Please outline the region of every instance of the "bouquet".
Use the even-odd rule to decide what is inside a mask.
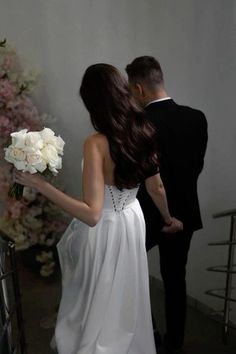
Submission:
[[[58,169],[62,168],[62,157],[65,142],[63,140],[60,136],[55,136],[55,133],[49,128],[45,128],[40,131],[29,131],[26,129],[11,133],[12,140],[11,144],[5,150],[5,158],[8,162],[12,163],[17,170],[33,174],[38,172],[42,174],[51,173],[55,175],[58,173]],[[8,194],[17,199],[21,199],[23,195],[24,186],[14,183]]]

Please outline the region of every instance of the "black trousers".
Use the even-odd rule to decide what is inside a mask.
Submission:
[[[160,268],[164,286],[165,296],[166,333],[164,340],[167,345],[171,348],[176,349],[183,346],[184,338],[186,314],[186,268],[188,253],[193,232],[194,231],[184,231],[173,234],[160,233],[158,236],[158,242],[160,257]],[[148,242],[148,229],[147,231],[147,240],[146,245],[147,251],[155,245],[151,242]]]

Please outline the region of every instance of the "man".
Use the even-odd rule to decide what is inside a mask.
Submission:
[[[147,251],[156,245],[159,245],[160,261],[160,267],[165,293],[166,333],[164,339],[165,352],[170,353],[181,352],[183,346],[186,311],[186,279],[185,281],[187,257],[191,239],[193,232],[202,228],[202,224],[197,193],[197,183],[198,177],[203,167],[207,141],[207,120],[202,112],[189,107],[179,105],[170,98],[165,90],[162,70],[160,65],[155,58],[148,56],[143,56],[136,59],[126,67],[131,89],[137,101],[145,110],[148,118],[153,124],[157,131],[157,143],[159,155],[161,176],[166,190],[170,213],[183,222],[184,230],[175,234],[166,234],[161,232],[164,224],[158,211],[148,194],[143,184],[140,188],[138,198],[144,213],[146,224],[146,243]]]

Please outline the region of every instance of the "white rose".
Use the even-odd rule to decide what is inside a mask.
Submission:
[[[41,155],[40,151],[36,151],[34,152],[28,152],[26,156],[26,159],[29,164],[33,165],[41,162],[42,160],[42,153]]]
[[[24,161],[26,157],[26,156],[25,152],[21,148],[15,147],[11,145],[9,147],[5,149],[5,159],[9,162],[13,163],[17,160],[18,161]]]
[[[58,154],[63,155],[63,151],[65,143],[61,137],[59,135],[58,137],[54,136],[52,141],[49,143],[51,144],[55,147],[58,153]]]
[[[42,160],[42,161],[34,165],[34,166],[37,170],[38,171],[41,173],[45,171],[47,169],[47,165],[46,165],[45,161]]]
[[[52,140],[53,140],[55,133],[49,128],[44,128],[40,133],[43,140],[45,144],[51,143],[49,142]]]
[[[49,128],[45,128],[41,131],[41,135],[45,145],[49,144],[54,146],[59,154],[63,155],[63,151],[65,143],[61,137],[59,136],[57,137],[53,131]]]
[[[30,174],[34,174],[38,172],[36,168],[34,168],[36,167],[29,164],[26,164],[25,169],[24,167],[23,172],[29,172]]]
[[[49,170],[55,174],[59,171],[56,170],[62,168],[62,160],[59,155],[63,155],[64,141],[60,136],[56,137],[54,132],[49,128],[45,128],[40,132],[28,132],[27,134],[27,129],[24,129],[18,132],[11,133],[12,139],[12,143],[9,147],[5,149],[5,159],[9,162],[13,164],[19,170],[33,174],[38,172],[42,172],[49,168]]]
[[[25,140],[27,132],[27,129],[24,129],[18,132],[11,133],[12,141],[12,145],[15,145],[13,146],[21,148],[25,147]]]
[[[5,159],[9,162],[13,164],[17,170],[24,170],[27,164],[25,160],[26,156],[25,152],[21,149],[15,148],[11,146],[9,148],[5,149]]]
[[[40,151],[38,150],[39,151],[28,152],[27,155],[26,159],[29,165],[27,166],[27,170],[30,171],[32,171],[32,168],[36,169],[37,171],[42,172],[47,168],[46,162],[42,159],[42,155]],[[35,173],[34,171],[33,173]]]
[[[27,170],[25,170],[27,166],[27,163],[24,161],[15,161],[14,163],[14,167],[18,170],[25,172]]]
[[[40,132],[29,132],[26,134],[25,141],[25,145],[28,146],[36,148],[34,149],[39,149],[43,148],[44,143],[41,135]]]
[[[62,159],[61,157],[57,157],[59,158],[55,161],[51,161],[53,162],[49,163],[49,169],[53,174],[57,174],[58,173],[58,169],[61,169],[62,167]]]
[[[56,149],[53,145],[48,144],[41,150],[42,156],[43,159],[48,166],[50,171],[56,174],[58,173],[57,169],[60,169],[62,166],[62,160],[59,156]]]
[[[57,161],[58,157],[58,154],[56,148],[52,145],[47,144],[41,151],[42,155],[42,157],[47,164],[53,163],[53,162]]]

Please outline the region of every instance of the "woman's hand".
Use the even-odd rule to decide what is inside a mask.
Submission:
[[[174,217],[172,217],[171,220],[170,225],[167,225],[162,228],[162,232],[166,233],[170,233],[172,234],[183,230],[183,223],[179,220]]]
[[[15,182],[22,185],[34,188],[39,189],[45,181],[43,177],[41,175],[37,174],[31,174],[27,172],[21,172],[17,170],[15,170],[13,175],[14,179]]]

